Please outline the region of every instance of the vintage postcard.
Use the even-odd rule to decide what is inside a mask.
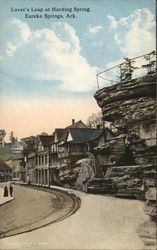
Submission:
[[[26,0],[0,0],[0,250],[7,250],[74,250],[98,249],[105,250],[156,250],[156,119],[155,110],[156,88],[156,42],[155,33],[156,27],[155,18],[156,0]]]

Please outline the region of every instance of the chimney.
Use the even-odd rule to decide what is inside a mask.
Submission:
[[[72,124],[76,123],[75,122],[75,119],[72,119]]]

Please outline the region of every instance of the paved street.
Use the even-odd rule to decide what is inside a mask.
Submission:
[[[12,201],[0,207],[0,237],[10,236],[35,229],[54,221],[59,220],[63,218],[75,210],[73,198],[69,196],[62,192],[62,193],[51,190],[49,193],[48,190],[42,188],[44,190],[47,192],[41,191],[41,187],[40,188],[34,187],[35,188],[13,185],[14,189],[14,195],[15,199]]]
[[[70,191],[73,192],[81,198],[81,208],[73,215],[59,222],[48,225],[34,231],[11,237],[2,239],[0,241],[0,249],[24,249],[22,250],[31,249],[96,249],[105,249],[107,250],[112,249],[121,250],[119,249],[128,250],[140,250],[143,246],[141,239],[137,236],[136,231],[139,225],[140,224],[148,220],[148,216],[145,215],[143,211],[143,202],[132,200],[118,199],[106,196],[87,194],[76,191]],[[33,213],[38,212],[38,207],[32,210]],[[39,203],[43,203],[43,197],[41,197]],[[39,196],[43,196],[42,192]],[[21,208],[24,213],[24,208]]]

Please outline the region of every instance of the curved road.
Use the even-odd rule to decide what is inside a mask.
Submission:
[[[141,223],[148,220],[148,216],[146,216],[143,210],[144,203],[139,201],[133,200],[120,199],[99,195],[86,194],[81,192],[70,190],[69,192],[76,194],[81,198],[81,207],[76,213],[66,219],[59,222],[50,224],[46,226],[30,232],[3,239],[0,240],[0,249],[7,249],[14,250],[12,249],[30,250],[67,249],[80,249],[84,250],[86,249],[121,250],[119,249],[128,250],[139,250],[143,249],[143,242],[137,235],[136,231]]]
[[[45,188],[41,188],[25,186],[13,185],[14,189],[14,195],[15,199],[5,204],[0,207],[0,238],[7,237],[5,236],[10,236],[28,231],[30,231],[56,221],[63,219],[68,216],[75,212],[79,205],[76,198],[64,192],[56,191]]]

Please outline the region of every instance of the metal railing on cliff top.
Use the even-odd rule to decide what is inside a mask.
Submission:
[[[100,72],[96,75],[97,81],[98,90],[101,88],[114,85],[115,84],[140,77],[146,75],[146,74],[150,74],[156,71],[156,51],[152,51],[152,52],[139,56],[129,59],[131,58],[124,58],[125,61],[119,64]]]

